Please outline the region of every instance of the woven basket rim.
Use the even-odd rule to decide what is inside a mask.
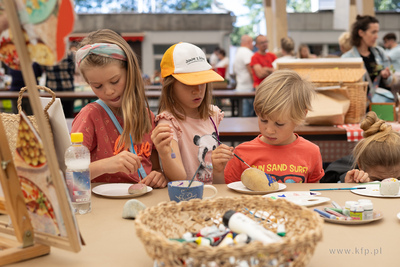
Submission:
[[[259,196],[236,196],[234,197],[218,197],[213,199],[203,200],[197,199],[178,203],[174,202],[162,202],[155,206],[150,207],[140,212],[135,221],[136,232],[139,238],[145,246],[147,251],[155,249],[150,246],[161,246],[163,250],[178,254],[183,257],[190,255],[201,254],[203,258],[212,259],[218,257],[218,255],[231,255],[236,257],[238,249],[246,249],[246,253],[258,253],[269,254],[278,253],[283,250],[293,247],[293,243],[297,246],[308,245],[313,242],[319,242],[322,238],[322,233],[323,221],[318,214],[302,206],[297,205],[284,199],[279,199],[275,200]],[[201,246],[195,247],[189,246],[184,243],[180,243],[170,240],[161,233],[146,226],[145,222],[148,218],[145,216],[152,216],[152,220],[156,219],[153,215],[157,214],[157,209],[169,209],[171,213],[176,214],[182,208],[184,212],[186,207],[190,207],[190,205],[200,205],[202,209],[205,206],[226,202],[227,200],[234,205],[238,203],[244,203],[243,206],[248,201],[258,202],[263,201],[267,203],[262,205],[274,205],[281,207],[284,205],[302,214],[308,215],[307,220],[309,222],[314,221],[313,226],[305,226],[305,231],[301,233],[294,235],[289,238],[282,238],[282,241],[266,245],[258,241],[254,241],[248,244],[231,246],[232,247],[205,247]]]

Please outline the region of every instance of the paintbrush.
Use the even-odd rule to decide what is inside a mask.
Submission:
[[[310,191],[319,191],[334,190],[351,190],[366,189],[366,187],[354,187],[350,188],[331,188],[315,189],[310,189]]]
[[[131,134],[130,134],[131,148],[131,152],[135,154],[137,154],[133,151],[135,151],[134,148],[133,142]],[[138,173],[139,179],[142,180],[142,178],[139,172]]]
[[[241,161],[245,164],[250,168],[252,167],[237,155],[238,154],[233,153],[234,155],[235,156]],[[215,136],[211,136],[220,144],[222,144],[222,142],[220,142]]]
[[[189,185],[187,186],[190,187],[193,181],[197,174],[197,173],[202,165],[202,163],[200,163],[199,166],[195,172],[194,175],[190,181]]]

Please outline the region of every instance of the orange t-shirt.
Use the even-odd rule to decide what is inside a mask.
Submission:
[[[277,146],[267,144],[260,139],[260,135],[251,141],[242,143],[235,148],[234,152],[252,167],[259,169],[270,175],[281,183],[313,183],[317,182],[323,177],[324,173],[321,154],[318,146],[301,137],[296,134],[297,139],[289,145]],[[241,173],[249,167],[235,157],[227,163],[224,172],[226,184],[241,180]]]
[[[123,150],[115,150],[115,144],[120,136],[119,132],[105,110],[98,103],[90,103],[83,108],[75,118],[72,124],[71,132],[82,132],[84,136],[83,144],[88,147],[91,154],[91,162],[111,157]],[[137,154],[142,157],[142,165],[146,173],[149,174],[152,170],[152,165],[150,156],[155,147],[151,139],[151,132],[144,135],[144,136],[141,144],[134,143],[134,147]],[[129,175],[125,173],[119,172],[118,173],[108,174],[104,174],[93,179],[92,182],[123,183],[139,182],[138,172]],[[155,126],[154,119],[154,115],[151,111],[152,130]],[[121,117],[117,116],[116,117],[122,128],[123,128],[123,121]]]

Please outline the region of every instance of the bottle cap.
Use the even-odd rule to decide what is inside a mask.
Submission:
[[[368,199],[359,199],[358,201],[360,204],[364,202],[371,203],[372,203],[372,201]]]
[[[227,210],[223,216],[222,220],[224,225],[225,225],[227,228],[229,224],[229,220],[232,215],[236,213],[236,211],[232,210],[228,210],[228,212]]]
[[[365,203],[360,203],[360,207],[361,205],[364,209],[365,210],[373,210],[373,205],[372,203],[364,202]]]
[[[353,204],[350,209],[350,211],[355,212],[363,212],[364,210],[364,209],[361,205],[357,204]]]
[[[71,133],[71,141],[72,143],[83,142],[83,133]]]
[[[349,209],[350,209],[352,205],[357,204],[359,203],[356,201],[346,201],[345,203],[345,207]]]

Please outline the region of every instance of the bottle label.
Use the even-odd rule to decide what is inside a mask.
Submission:
[[[350,217],[351,217],[355,220],[362,220],[363,218],[363,212],[354,211],[350,211]]]
[[[66,181],[71,200],[74,203],[80,203],[89,202],[90,200],[90,186],[91,188],[90,179],[90,175],[88,170],[86,171],[81,171],[83,172],[75,171],[67,171],[66,174]]]

